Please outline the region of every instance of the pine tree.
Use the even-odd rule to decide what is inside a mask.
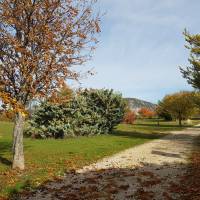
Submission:
[[[185,47],[190,50],[190,56],[188,60],[189,60],[190,66],[187,66],[186,69],[180,68],[181,72],[182,73],[184,78],[187,79],[188,83],[194,87],[195,89],[200,90],[200,34],[195,34],[193,35],[188,32],[185,30],[183,34],[184,34],[186,42],[189,44]]]

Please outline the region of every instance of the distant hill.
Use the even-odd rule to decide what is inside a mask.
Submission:
[[[153,104],[153,103],[142,100],[135,98],[125,98],[125,100],[127,100],[129,105],[132,110],[138,111],[140,109],[144,107],[152,110],[155,110],[156,106],[156,104]]]

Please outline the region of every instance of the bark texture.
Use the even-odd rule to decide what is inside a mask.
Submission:
[[[23,142],[23,131],[24,123],[25,119],[22,113],[17,113],[16,115],[14,131],[13,132],[13,163],[12,167],[13,169],[17,169],[24,170],[25,166],[24,163],[24,159]]]

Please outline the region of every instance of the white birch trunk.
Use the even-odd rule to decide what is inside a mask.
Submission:
[[[12,167],[13,169],[17,169],[24,170],[25,166],[24,163],[24,159],[23,142],[23,130],[25,119],[25,118],[22,113],[21,114],[20,112],[16,114],[15,125],[13,133],[13,162]]]

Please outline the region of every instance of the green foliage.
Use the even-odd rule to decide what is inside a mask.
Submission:
[[[48,137],[60,138],[64,137],[64,134],[67,129],[68,125],[66,116],[67,116],[68,111],[66,107],[62,105],[49,103],[50,102],[45,102],[41,104],[41,105],[32,116],[32,119],[28,121],[27,128],[26,126],[25,133],[26,135],[31,136],[37,138],[50,138]]]
[[[187,79],[188,83],[194,87],[196,89],[200,90],[200,34],[198,34],[192,35],[185,30],[184,33],[185,39],[188,44],[186,47],[187,48],[190,50],[190,59],[189,57],[190,66],[189,66],[185,69],[181,68],[181,72],[183,75],[183,77]]]
[[[162,106],[162,101],[159,101],[157,106],[156,109],[156,113],[158,117],[163,119],[167,121],[172,121],[173,120],[172,116],[165,108],[165,106]]]
[[[89,135],[93,135],[103,133],[100,126],[103,120],[101,115],[97,112],[95,106],[88,101],[89,97],[82,94],[79,94],[72,100],[68,106],[69,106],[71,116],[69,122],[69,128],[68,130],[70,135],[76,135],[74,136],[82,135],[80,136]]]
[[[123,100],[122,95],[117,93],[114,93],[113,90],[105,90],[107,89],[96,90],[90,89],[92,90],[86,90],[82,92],[82,96],[83,96],[87,99],[88,107],[91,107],[94,112],[98,113],[101,117],[101,121],[98,123],[101,130],[103,132],[107,133],[113,129],[113,127],[120,123],[122,120],[125,112],[126,104],[125,100]]]
[[[200,108],[200,92],[196,91],[192,93],[193,95],[193,102],[199,110]]]
[[[47,102],[42,103],[38,110],[33,114],[32,118],[29,122],[26,131],[26,135],[43,138],[53,137],[56,138],[62,138],[68,136],[77,136],[92,135],[109,133],[114,127],[122,121],[124,115],[126,104],[121,95],[113,92],[113,90],[105,90],[107,89],[96,90],[92,89],[88,90],[80,91],[70,102],[62,104],[55,104]]]

